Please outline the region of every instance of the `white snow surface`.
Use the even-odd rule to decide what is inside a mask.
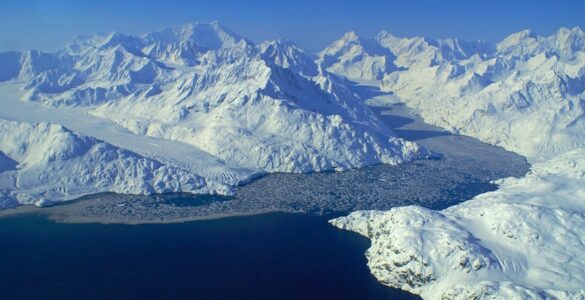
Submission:
[[[499,189],[441,211],[435,211],[416,206],[400,207],[385,211],[360,211],[329,221],[335,226],[360,233],[373,241],[366,253],[369,267],[376,278],[384,284],[419,294],[426,299],[585,299],[585,117],[585,35],[580,28],[562,28],[552,36],[542,37],[528,30],[511,35],[496,45],[491,46],[480,43],[465,43],[451,39],[438,41],[424,38],[396,38],[383,32],[377,38],[379,44],[390,50],[395,59],[394,64],[402,69],[385,73],[381,88],[390,91],[421,113],[425,121],[501,146],[524,155],[534,164],[525,178],[508,178],[498,181]],[[335,73],[352,78],[358,73],[348,67]],[[356,79],[369,80],[368,76]]]
[[[313,56],[289,41],[279,40],[256,45],[215,22],[190,24],[148,33],[140,36],[115,33],[76,38],[61,50],[51,53],[36,51],[0,53],[0,100],[3,107],[0,118],[31,123],[51,122],[62,125],[76,134],[97,138],[121,149],[204,178],[210,191],[233,194],[233,187],[254,175],[266,172],[305,172],[335,169],[341,170],[379,163],[397,164],[428,156],[428,152],[413,143],[398,138],[350,91],[347,81],[329,73],[315,63]],[[68,198],[72,187],[59,183],[63,196],[54,193],[49,196],[56,201]],[[114,190],[136,193],[152,193],[147,187]],[[184,191],[178,185],[160,191]],[[0,156],[0,166],[11,163]],[[47,183],[46,189],[58,188]],[[8,158],[19,161],[7,153]]]

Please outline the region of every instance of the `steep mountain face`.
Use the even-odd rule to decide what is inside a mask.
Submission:
[[[177,168],[164,165],[157,161],[117,147],[99,140],[72,132],[58,124],[17,122],[0,119],[0,134],[2,138],[0,145],[0,203],[0,209],[25,204],[46,205],[56,200],[69,199],[90,193],[105,192],[113,192],[129,194],[148,194],[180,191],[198,193],[207,192],[204,178]]]
[[[318,75],[321,73],[314,61],[315,57],[311,54],[300,48],[295,44],[292,41],[281,39],[279,40],[271,41],[267,41],[259,45],[259,49],[261,57],[268,65],[274,65],[289,69],[295,73],[300,74],[306,77],[313,77]]]
[[[418,109],[426,121],[460,133],[477,137],[486,142],[499,145],[529,157],[548,156],[584,146],[585,69],[584,34],[579,28],[568,29],[562,28],[554,35],[543,38],[530,31],[524,31],[511,35],[495,46],[479,42],[471,43],[453,39],[436,40],[427,38],[397,38],[385,32],[380,33],[376,39],[379,46],[387,49],[391,56],[387,56],[400,70],[385,72],[381,85],[382,90],[394,93],[412,107]],[[345,69],[331,69],[334,73],[358,80],[371,80],[371,76],[355,76],[360,72],[350,71],[352,67],[362,68],[361,63],[345,59]],[[353,51],[345,50],[338,57],[349,56]],[[347,39],[344,37],[330,47],[335,47]]]
[[[22,100],[64,110],[74,109],[113,122],[135,134],[185,143],[210,154],[226,165],[262,172],[304,172],[334,169],[339,170],[379,163],[396,164],[427,156],[427,152],[413,143],[397,138],[349,89],[345,80],[329,73],[315,63],[312,55],[286,40],[266,42],[258,46],[216,23],[197,23],[174,28],[169,28],[139,36],[116,33],[77,38],[63,49],[54,53],[31,51],[1,54],[5,67],[0,72],[0,80],[25,83]]]

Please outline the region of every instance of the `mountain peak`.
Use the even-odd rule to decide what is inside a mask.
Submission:
[[[536,42],[539,38],[539,36],[529,29],[527,29],[512,34],[507,37],[497,44],[497,51],[507,51],[507,49],[511,49],[524,44],[532,43]]]
[[[199,30],[203,30],[224,31],[226,32],[231,31],[217,21],[212,21],[210,22],[192,22],[177,26],[173,27],[168,27],[169,29],[173,29],[177,32],[182,32],[188,34],[195,32]]]
[[[135,54],[139,54],[142,43],[140,37],[133,35],[120,33],[116,31],[105,33],[101,33],[91,36],[75,36],[73,40],[64,48],[67,53],[77,55],[87,51],[92,51],[96,49],[104,49],[115,48],[120,46],[124,48],[128,51]]]
[[[313,55],[299,47],[293,42],[287,39],[278,39],[276,40],[263,42],[259,47],[260,49],[262,59],[268,63],[280,66],[284,68],[290,68],[304,75],[310,76],[314,76],[319,72],[315,63]]]
[[[567,55],[571,56],[573,52],[580,51],[585,51],[585,34],[579,27],[569,28],[562,27],[554,34],[547,37],[543,37],[539,36],[530,30],[524,30],[513,34],[507,37],[497,45],[497,50],[502,53],[518,55],[533,55],[540,52],[551,51],[563,55]]]
[[[575,27],[571,29],[565,28],[563,27],[559,29],[555,35],[551,36],[553,40],[553,44],[555,48],[561,51],[570,53],[578,51],[585,51],[585,33],[579,27]]]
[[[202,23],[198,22],[194,23],[188,23],[182,26],[170,27],[148,33],[143,36],[144,39],[151,42],[180,43],[194,42],[203,47],[210,49],[214,49],[234,47],[243,41],[247,44],[252,44],[252,42],[242,37],[228,29],[218,22],[214,21],[209,23]]]
[[[349,31],[342,36],[341,40],[343,40],[349,42],[356,41],[360,39],[360,38],[356,33],[355,31]]]
[[[398,39],[400,38],[390,33],[385,30],[382,30],[377,34],[375,39],[378,41],[380,41],[386,39]]]
[[[585,38],[585,34],[581,29],[580,27],[574,27],[570,29],[569,28],[561,27],[556,33],[554,36],[558,39],[568,40],[568,39],[572,40],[581,39]]]
[[[279,38],[277,39],[263,42],[262,45],[274,45],[280,47],[293,47],[298,48],[298,46],[292,41],[288,39],[284,38]]]
[[[279,49],[282,51],[289,51],[294,52],[301,53],[305,56],[309,57],[314,60],[313,54],[298,46],[294,41],[284,38],[277,39],[263,42],[259,47],[261,52],[265,52],[269,48]]]
[[[560,27],[556,34],[559,35],[569,35],[584,36],[585,34],[579,26],[576,26],[570,29],[565,27]]]
[[[505,38],[502,42],[513,42],[517,43],[523,41],[521,40],[530,39],[535,39],[539,36],[530,29],[526,29],[521,31],[511,34]]]

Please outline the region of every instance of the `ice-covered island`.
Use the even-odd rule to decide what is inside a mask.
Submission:
[[[496,45],[465,42],[457,39],[399,38],[382,31],[375,39],[363,39],[350,32],[321,53],[321,58],[328,70],[358,80],[381,80],[382,89],[392,92],[418,111],[426,121],[462,133],[525,155],[533,165],[528,175],[523,178],[508,178],[499,181],[499,190],[480,195],[468,201],[441,211],[434,211],[416,206],[394,208],[388,211],[358,211],[330,222],[337,227],[357,232],[372,239],[372,246],[366,253],[371,271],[382,283],[418,294],[427,299],[585,299],[585,35],[580,28],[562,28],[552,36],[542,37],[528,30],[513,34]]]

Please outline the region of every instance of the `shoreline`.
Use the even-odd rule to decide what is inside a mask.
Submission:
[[[98,217],[88,217],[70,214],[67,215],[68,209],[63,207],[70,205],[74,205],[74,203],[58,203],[60,204],[48,207],[39,207],[32,205],[23,205],[12,208],[0,210],[0,219],[32,215],[41,216],[56,223],[67,224],[101,224],[106,225],[110,224],[129,225],[166,224],[172,224],[212,220],[228,218],[233,218],[262,215],[274,213],[303,213],[299,212],[280,210],[276,209],[272,210],[263,210],[243,212],[233,212],[196,216],[192,216],[180,218],[158,219],[141,219],[140,221],[124,220],[118,218]],[[93,201],[90,199],[76,199],[70,201]]]
[[[114,218],[112,221],[105,219],[98,219],[79,217],[67,217],[63,218],[59,215],[48,215],[47,219],[54,222],[64,224],[95,224],[108,225],[112,224],[121,225],[143,225],[166,224],[173,224],[194,222],[233,218],[256,216],[274,213],[295,213],[297,212],[292,212],[273,210],[275,211],[240,212],[218,214],[203,216],[196,216],[177,219],[159,220],[155,220],[149,221],[149,220],[133,222],[134,221],[116,221]]]

